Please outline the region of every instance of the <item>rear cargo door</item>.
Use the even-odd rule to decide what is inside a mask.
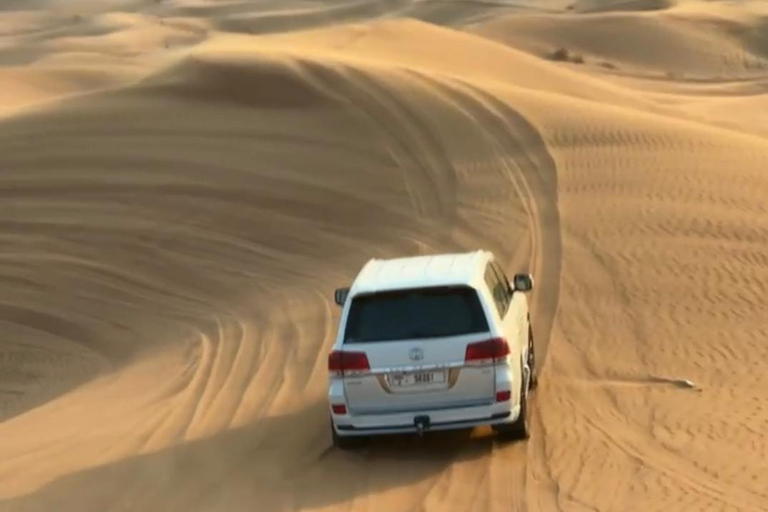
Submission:
[[[352,300],[344,334],[343,351],[365,353],[370,370],[345,375],[344,382],[348,405],[352,414],[406,412],[420,409],[471,406],[492,402],[496,393],[493,364],[465,364],[465,355],[469,344],[488,340],[490,336],[486,313],[474,288],[464,286],[425,288],[385,292],[356,297]]]

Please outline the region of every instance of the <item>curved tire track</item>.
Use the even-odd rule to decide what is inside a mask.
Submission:
[[[536,284],[531,307],[536,344],[539,375],[546,363],[559,297],[562,246],[557,195],[557,171],[555,162],[538,132],[522,115],[495,96],[470,84],[464,83],[470,94],[453,94],[454,99],[461,102],[477,116],[502,157],[502,168],[515,188],[528,216],[531,241],[529,260]],[[525,496],[529,487],[528,476],[532,467],[529,463],[529,458],[543,464],[550,487],[557,487],[546,462],[543,427],[540,412],[536,406],[536,398],[540,389],[533,396],[533,432],[526,450],[520,449],[522,464],[512,468],[512,472],[515,476],[510,485],[513,490],[514,510],[527,510],[529,505]]]
[[[537,129],[518,112],[498,97],[468,82],[433,77],[410,70],[405,76],[415,79],[415,83],[442,94],[452,108],[460,112],[475,125],[470,128],[484,146],[490,146],[500,181],[513,188],[527,219],[530,252],[526,258],[537,283],[531,304],[540,371],[544,365],[559,298],[561,259],[561,238],[557,194],[557,172],[556,165]],[[429,218],[456,219],[456,215],[450,209],[462,192],[462,178],[446,150],[451,141],[441,140],[440,134],[420,112],[418,104],[387,87],[386,82],[361,69],[345,68],[343,74],[326,68],[322,70],[314,69],[313,77],[338,96],[339,90],[344,91],[343,99],[360,112],[385,134],[398,160],[417,172],[406,173],[413,204],[418,214]],[[540,415],[534,415],[534,433],[528,445],[520,444],[491,448],[488,459],[490,480],[491,509],[503,502],[505,509],[526,510],[527,476],[529,472],[528,457],[545,460]],[[439,477],[438,483],[452,477],[448,474]],[[504,481],[503,492],[495,482]],[[440,489],[443,485],[434,485],[429,489]],[[447,178],[451,187],[444,187]],[[515,261],[522,255],[514,254]]]

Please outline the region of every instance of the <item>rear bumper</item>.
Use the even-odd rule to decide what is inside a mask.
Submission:
[[[519,406],[513,406],[511,402],[502,402],[488,405],[449,409],[414,411],[405,413],[350,415],[338,415],[332,414],[334,429],[339,436],[359,436],[414,433],[420,432],[415,423],[418,417],[428,417],[428,424],[422,431],[427,432],[471,428],[476,426],[508,423],[516,420],[519,414]]]

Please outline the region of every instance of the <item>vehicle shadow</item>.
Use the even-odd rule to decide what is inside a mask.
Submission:
[[[425,437],[396,435],[377,438],[356,451],[342,451],[332,447],[325,403],[317,403],[295,413],[273,417],[261,418],[246,426],[218,433],[209,438],[184,442],[157,452],[134,456],[109,464],[61,477],[29,494],[5,501],[0,507],[4,511],[76,511],[80,512],[113,510],[128,511],[229,511],[250,510],[269,511],[317,508],[348,502],[360,497],[418,483],[435,476],[456,461],[484,457],[493,449],[494,438],[482,430],[428,433]]]

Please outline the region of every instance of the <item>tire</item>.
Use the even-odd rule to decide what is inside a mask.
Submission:
[[[334,447],[344,451],[358,449],[365,445],[367,438],[360,436],[339,436],[331,422],[332,443]]]
[[[520,413],[517,419],[513,423],[497,425],[493,427],[496,432],[499,439],[504,440],[527,440],[530,436],[530,413],[528,401],[528,393],[525,385],[520,385]]]
[[[538,374],[536,366],[535,346],[532,329],[531,325],[529,320],[528,339],[528,365],[530,373],[529,389],[536,389],[538,386]]]

